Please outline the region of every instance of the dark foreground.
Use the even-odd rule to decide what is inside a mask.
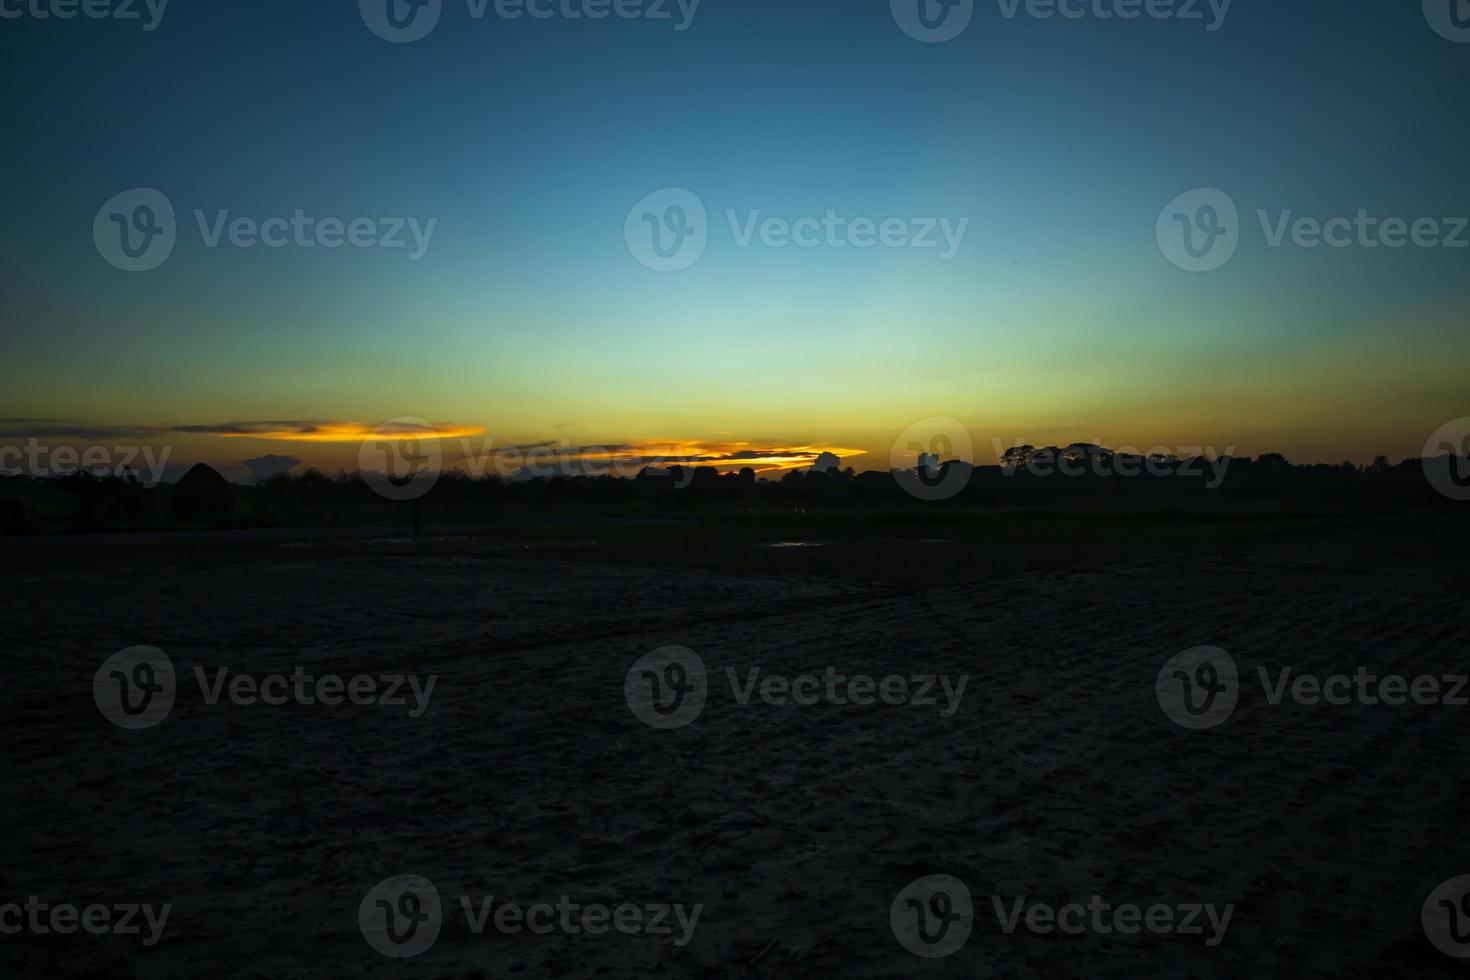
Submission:
[[[1318,517],[1283,514],[1228,520],[1117,514],[1081,520],[1022,513],[949,524],[808,522],[773,528],[667,520],[428,529],[422,540],[345,531],[38,538],[8,542],[4,582],[9,847],[0,902],[170,907],[155,940],[140,912],[140,935],[29,930],[0,938],[0,971],[46,977],[1029,977],[1450,976],[1464,973],[1426,934],[1420,911],[1440,883],[1470,872],[1467,706],[1444,703],[1470,664],[1464,607],[1470,523],[1452,513]],[[1170,657],[1202,645],[1220,649],[1239,667],[1235,710],[1210,728],[1172,722],[1155,684]],[[111,683],[92,684],[107,657],[141,644],[166,654],[178,680],[173,710],[150,728],[121,728],[104,716]],[[1359,673],[1441,678],[1438,704],[1272,700],[1268,682]],[[321,704],[319,687],[270,705],[249,692],[274,674],[373,678],[378,702]],[[641,657],[672,644],[688,649],[708,671],[702,711],[673,710],[647,680],[693,682]],[[420,879],[431,882],[440,908],[429,917]],[[1116,909],[1156,910],[1149,928]]]

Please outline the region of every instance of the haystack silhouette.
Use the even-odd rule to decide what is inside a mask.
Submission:
[[[172,510],[175,520],[194,523],[201,522],[215,522],[229,520],[233,513],[233,498],[231,486],[214,468],[200,462],[190,468],[184,476],[174,485],[172,495]]]
[[[29,529],[25,504],[24,500],[16,498],[0,498],[0,534],[19,534]]]

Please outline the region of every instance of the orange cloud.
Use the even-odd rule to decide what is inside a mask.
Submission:
[[[180,426],[175,431],[210,434],[225,438],[238,438],[317,443],[357,443],[370,438],[415,441],[473,436],[482,434],[485,428],[446,422],[430,423],[399,419],[375,425],[353,422],[332,421],[324,422],[247,422],[208,426]]]
[[[811,465],[822,452],[829,452],[843,459],[867,454],[865,450],[824,444],[814,445],[757,444],[747,441],[711,441],[687,440],[645,440],[614,448],[568,447],[564,452],[567,459],[614,461],[618,460],[641,459],[656,465],[682,465],[707,466],[722,469],[738,469],[748,466],[760,472],[787,470]]]

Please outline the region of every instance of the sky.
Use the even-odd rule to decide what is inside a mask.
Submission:
[[[1040,17],[1008,0],[975,0],[967,26],[942,43],[917,37],[912,0],[617,0],[642,16],[577,17],[600,0],[534,0],[543,17],[497,15],[497,0],[443,0],[431,31],[407,42],[387,24],[387,0],[293,2],[131,4],[139,19],[52,16],[65,0],[0,0],[8,233],[0,238],[6,383],[0,390],[0,443],[170,447],[176,465],[205,460],[242,479],[247,458],[354,469],[364,434],[390,419],[421,418],[477,448],[554,444],[790,467],[829,449],[858,469],[885,469],[915,444],[903,434],[959,425],[977,463],[1018,442],[1286,454],[1299,462],[1417,456],[1443,422],[1470,414],[1470,247],[1466,169],[1470,46],[1437,4],[1254,0],[1157,5],[1174,16],[1114,17],[1130,0],[1068,0],[1075,17]],[[1205,227],[1199,188],[1218,189],[1237,210],[1234,252],[1217,267],[1195,272],[1166,231]],[[1279,222],[1358,216],[1434,222],[1397,249],[1355,229],[1345,247],[1311,246],[1311,229]],[[175,214],[168,233],[144,239],[137,208],[163,199]],[[133,272],[119,247],[124,230],[160,264]],[[360,244],[329,248],[331,222],[358,223]],[[862,223],[890,228],[887,240],[863,247]]]

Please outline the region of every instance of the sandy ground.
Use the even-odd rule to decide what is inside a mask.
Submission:
[[[1435,529],[1388,526],[1328,540],[1289,540],[944,586],[374,549],[320,556],[310,548],[73,572],[14,569],[4,578],[8,823],[1,901],[172,903],[160,943],[119,936],[0,936],[0,971],[43,977],[1193,977],[1462,976],[1466,970],[1427,942],[1419,910],[1436,884],[1470,871],[1468,707],[1269,704],[1254,671],[1469,673],[1465,550]],[[298,667],[344,675],[413,672],[439,678],[421,718],[387,705],[208,705],[190,672],[227,666],[256,675]],[[1006,901],[1234,904],[1233,920],[1218,946],[1200,936],[1003,933],[990,896]],[[516,901],[703,905],[690,941],[671,936],[472,933],[457,896]],[[952,718],[933,706],[738,704],[724,671],[820,675],[829,665],[844,675],[966,674],[969,684]],[[1204,643],[1229,651],[1243,676],[1236,712],[1219,727],[1191,732],[1168,720],[1155,697],[1155,677],[1171,655]],[[140,643],[164,650],[181,677],[173,712],[155,728],[127,731],[103,719],[91,683],[104,657]],[[413,959],[387,959],[364,940],[358,906],[380,880],[410,872],[431,879],[447,906],[437,942]],[[640,656],[670,643],[693,649],[709,669],[708,702],[687,727],[658,731],[637,719],[624,697],[625,673]],[[890,905],[910,881],[934,873],[961,879],[974,897],[973,934],[953,956],[926,960],[904,949],[890,927]]]

